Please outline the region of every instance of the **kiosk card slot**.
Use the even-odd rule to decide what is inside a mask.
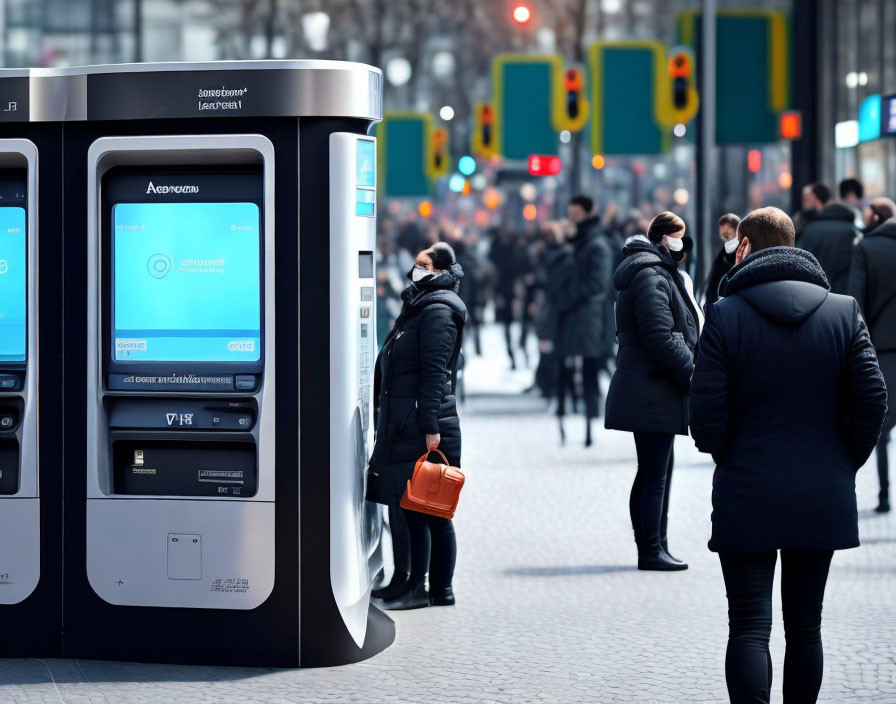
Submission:
[[[234,442],[197,442],[193,441],[145,439],[132,437],[113,440],[114,492],[120,495],[252,497],[257,491],[257,460],[254,444]]]
[[[0,495],[13,495],[17,493],[19,488],[19,443],[14,437],[0,439]]]

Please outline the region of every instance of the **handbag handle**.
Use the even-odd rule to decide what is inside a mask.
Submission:
[[[421,457],[419,461],[426,461],[431,453],[435,452],[440,455],[443,460],[445,465],[450,465],[450,464],[446,456],[437,447],[432,450],[428,451]]]

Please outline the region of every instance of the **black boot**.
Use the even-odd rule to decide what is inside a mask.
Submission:
[[[402,596],[384,603],[384,608],[388,610],[409,610],[427,607],[431,605],[430,597],[426,589],[425,582],[413,584],[407,592]]]
[[[890,504],[889,499],[888,492],[882,491],[879,496],[879,505],[875,508],[875,512],[883,514],[884,513],[888,513],[890,510]]]
[[[445,587],[435,588],[431,588],[430,593],[431,602],[433,606],[453,606],[456,602],[452,586],[449,585]]]
[[[371,592],[371,597],[381,599],[387,601],[396,599],[407,593],[411,588],[409,581],[409,574],[405,572],[400,572],[396,571],[388,585],[382,588],[376,589]]]
[[[591,447],[593,443],[592,434],[591,419],[589,416],[586,420],[586,427],[585,444],[584,442],[586,448]]]
[[[638,549],[638,569],[648,571],[676,571],[685,570],[689,567],[685,563],[673,561],[665,552],[657,539],[652,543],[648,541],[638,541],[637,545]]]
[[[660,546],[662,550],[668,558],[674,562],[681,564],[687,567],[686,563],[678,558],[672,556],[668,549],[668,541],[666,536],[662,536],[660,540]]]

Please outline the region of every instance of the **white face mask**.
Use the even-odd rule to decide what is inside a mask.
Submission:
[[[665,244],[668,249],[673,252],[677,252],[682,250],[684,245],[681,238],[676,238],[665,236],[664,238]]]
[[[412,270],[412,281],[416,283],[427,277],[432,275],[433,272],[427,269],[421,268],[415,266]]]
[[[724,248],[726,253],[730,255],[734,253],[737,249],[739,245],[739,238],[735,237],[724,242]]]

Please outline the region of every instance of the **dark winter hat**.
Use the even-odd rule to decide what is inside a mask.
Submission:
[[[449,269],[452,265],[456,263],[456,258],[454,250],[449,244],[442,242],[438,242],[424,252],[432,259],[433,269],[444,271]]]

